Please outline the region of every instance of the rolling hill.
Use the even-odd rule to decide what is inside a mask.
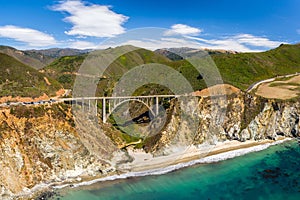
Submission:
[[[220,72],[224,82],[230,84],[243,90],[246,90],[249,86],[255,82],[280,75],[291,74],[298,72],[300,72],[300,44],[291,45],[285,44],[275,49],[264,52],[254,53],[241,53],[229,51],[210,51],[208,52],[214,61]],[[158,63],[167,65],[177,70],[185,76],[191,83],[195,91],[207,87],[198,72],[186,61],[179,56],[165,49],[155,51],[155,52],[144,49],[139,49],[120,57],[109,67],[106,73],[107,80],[100,80],[99,87],[103,88],[108,87],[112,87],[117,80],[127,71],[136,66],[149,63]],[[68,88],[72,87],[73,82],[75,77],[74,73],[78,70],[85,57],[83,56],[70,56],[60,58],[47,67],[45,68],[47,73]],[[192,56],[199,50],[187,48],[179,48],[177,49],[172,49],[172,52],[179,52],[187,56],[187,57]]]
[[[8,96],[12,96],[14,97],[18,96],[23,97],[37,97],[42,96],[45,92],[48,96],[52,96],[62,87],[56,80],[49,78],[35,69],[20,62],[14,58],[5,54],[0,53],[0,72],[1,70],[0,79],[0,97]]]
[[[103,77],[99,77],[98,91],[98,95],[108,95],[112,92],[111,90],[117,81],[121,78],[124,73],[137,66],[145,64],[153,63],[157,63],[169,66],[175,69],[180,73],[187,78],[195,90],[202,89],[206,87],[204,82],[201,76],[191,65],[191,64],[184,60],[173,61],[164,56],[152,51],[144,49],[138,49],[121,56],[117,59],[109,66],[105,72]],[[55,79],[59,81],[66,89],[71,89],[73,85],[76,76],[79,68],[82,63],[86,57],[83,55],[81,56],[68,56],[60,58],[55,61],[46,67],[43,72]],[[156,85],[150,84],[137,91],[139,95],[155,93],[160,92],[160,93],[171,92],[165,90],[167,89],[163,87],[159,87]],[[124,46],[116,48],[127,48]],[[109,49],[102,51],[111,51]]]
[[[214,61],[220,72],[222,76],[224,82],[230,84],[239,88],[245,90],[252,84],[259,81],[281,75],[292,74],[300,71],[300,44],[291,45],[289,44],[283,44],[276,48],[265,52],[253,53],[241,53],[230,51],[211,50],[207,51]],[[173,48],[171,49],[162,49],[156,50],[156,52],[168,57],[173,60],[183,59],[175,55],[176,53],[189,57],[193,56],[196,53],[200,51],[196,49],[186,48]]]
[[[212,55],[212,57],[219,69],[224,81],[241,89],[246,90],[249,86],[255,82],[274,77],[281,75],[292,74],[300,71],[300,44],[291,45],[283,44],[277,48],[265,52],[255,53],[246,53],[228,54],[224,54]]]

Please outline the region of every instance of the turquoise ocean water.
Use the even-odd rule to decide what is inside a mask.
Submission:
[[[88,187],[70,189],[58,191],[58,195],[52,199],[71,200],[140,200],[193,199],[241,199],[300,200],[300,145],[295,141],[289,141],[269,148],[263,151],[250,153],[246,155],[215,163],[196,165],[163,175],[131,178],[112,182],[98,183]]]

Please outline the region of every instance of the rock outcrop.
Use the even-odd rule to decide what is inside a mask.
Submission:
[[[221,142],[227,140],[237,140],[243,142],[247,140],[261,140],[266,139],[275,140],[281,137],[299,137],[299,125],[300,105],[300,101],[284,101],[265,99],[257,96],[253,96],[242,92],[225,97],[215,97],[220,99],[198,97],[188,101],[173,101],[171,105],[168,123],[160,133],[151,137],[145,145],[146,151],[154,153],[156,156],[165,155],[173,152],[172,149],[178,149],[178,146],[198,145],[205,143],[212,143]]]
[[[83,143],[78,132],[75,128],[75,124],[72,113],[69,107],[63,104],[56,104],[56,105],[28,107],[23,106],[15,107],[8,109],[2,109],[0,113],[0,199],[14,195],[24,194],[35,186],[48,183],[77,180],[81,178],[105,175],[110,171],[114,170],[111,165],[103,159],[99,159],[99,156],[90,151]],[[103,154],[109,152],[102,152]]]

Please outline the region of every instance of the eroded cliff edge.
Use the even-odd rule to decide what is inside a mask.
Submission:
[[[55,104],[46,106],[1,108],[0,119],[0,195],[2,199],[15,195],[21,194],[40,184],[74,180],[78,181],[82,178],[92,179],[96,177],[109,175],[117,170],[116,164],[122,162],[128,162],[132,160],[127,156],[126,149],[119,150],[126,142],[120,135],[120,131],[110,125],[103,125],[100,119],[91,118],[78,122],[79,115],[74,116],[69,105],[61,104]],[[220,101],[214,101],[210,98],[195,97],[187,101],[179,101],[175,99],[171,100],[165,125],[161,131],[144,139],[141,147],[146,151],[157,156],[161,156],[173,153],[178,148],[190,145],[198,145],[206,142],[211,143],[218,141],[233,140],[243,141],[268,139],[275,140],[282,136],[289,137],[299,137],[300,100],[286,101],[270,100],[240,92],[226,97]],[[153,121],[149,131],[155,130],[155,121]],[[97,129],[95,124],[99,125],[102,129]]]
[[[242,142],[249,140],[262,140],[267,139],[272,140],[276,140],[283,137],[299,137],[299,125],[300,101],[297,99],[286,101],[267,99],[257,96],[253,96],[246,93],[240,92],[215,101],[209,97],[205,98],[199,97],[188,102],[182,101],[183,102],[176,101],[171,104],[170,112],[173,114],[168,117],[168,123],[160,133],[149,138],[145,144],[145,150],[151,152],[156,155],[165,155],[173,152],[181,146],[190,145],[199,145],[205,143],[209,143],[220,142],[228,140],[236,140]],[[186,115],[190,117],[181,117]]]

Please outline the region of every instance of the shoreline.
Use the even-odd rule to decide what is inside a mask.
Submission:
[[[225,144],[226,148],[222,148],[222,143],[216,145],[216,149],[205,156],[206,157],[199,158],[199,155],[195,155],[191,157],[184,157],[175,162],[167,164],[169,162],[162,163],[160,168],[156,168],[157,165],[151,165],[151,167],[139,168],[139,171],[133,171],[122,173],[87,181],[82,181],[78,183],[72,184],[64,184],[51,187],[54,189],[63,189],[68,187],[75,188],[82,187],[86,186],[87,187],[97,183],[109,181],[114,181],[137,177],[160,175],[166,174],[180,169],[199,164],[207,164],[214,163],[226,160],[245,155],[252,152],[262,151],[272,146],[283,143],[287,141],[294,140],[291,138],[283,138],[276,141],[269,140],[257,141],[249,141],[245,143],[240,142],[236,141],[226,141]],[[158,158],[166,160],[164,156]],[[240,143],[240,145],[236,144]],[[198,157],[198,159],[194,158]],[[231,143],[234,142],[235,144]]]
[[[133,167],[129,171],[117,171],[112,175],[97,177],[82,178],[81,181],[74,182],[74,179],[70,179],[63,182],[55,182],[47,184],[42,183],[26,191],[22,194],[14,195],[13,198],[31,199],[42,193],[53,190],[62,190],[68,188],[89,187],[93,187],[92,185],[97,183],[122,180],[130,178],[139,177],[161,175],[165,174],[184,168],[200,164],[207,164],[214,163],[226,160],[245,155],[252,152],[262,151],[272,146],[283,143],[287,141],[293,140],[293,138],[287,138],[283,137],[275,141],[271,140],[265,140],[259,141],[249,140],[245,142],[233,141],[218,142],[210,152],[203,154],[203,151],[197,151],[196,147],[190,147],[180,154],[171,154],[167,156],[153,157],[150,159],[150,154],[145,153],[145,152],[129,150],[129,155],[134,157],[135,160],[131,163],[126,163],[127,167]],[[129,170],[129,169],[124,168],[121,170]],[[143,158],[143,163],[138,163],[142,160]],[[176,161],[172,160],[176,157]],[[137,166],[129,166],[133,164]]]

